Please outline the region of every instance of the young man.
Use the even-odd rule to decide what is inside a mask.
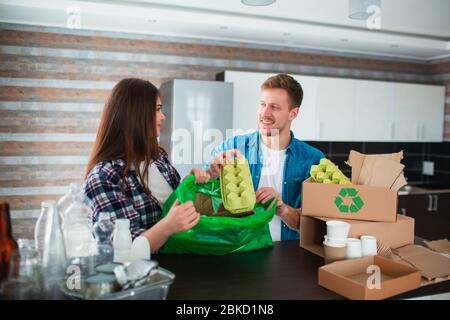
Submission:
[[[311,165],[319,163],[320,159],[324,157],[323,153],[317,149],[295,138],[293,133],[290,129],[292,121],[297,117],[303,97],[303,91],[301,85],[292,77],[286,74],[280,74],[267,79],[261,86],[262,93],[258,115],[258,131],[245,135],[234,136],[215,148],[212,153],[214,157],[207,171],[213,178],[218,175],[224,155],[228,156],[242,154],[248,159],[258,202],[264,203],[274,197],[278,198],[279,204],[276,214],[269,224],[273,241],[299,239],[299,230],[302,182],[308,178]]]

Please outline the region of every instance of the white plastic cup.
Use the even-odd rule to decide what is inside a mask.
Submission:
[[[331,238],[326,235],[324,237],[324,244],[327,244],[328,246],[337,247],[341,247],[346,245],[346,240],[348,239],[339,239]]]
[[[362,257],[362,251],[361,240],[359,239],[353,238],[349,238],[347,239],[346,252],[346,258],[349,259],[358,258]]]
[[[142,260],[150,260],[151,256],[150,244],[147,238],[143,236],[137,236],[139,237],[135,238],[132,244],[131,249],[131,261]]]
[[[377,255],[377,241],[375,237],[371,236],[361,236],[360,239],[361,239],[362,255],[363,256],[373,256]]]
[[[342,221],[335,220],[331,220],[326,222],[327,230],[327,237],[330,239],[343,240],[347,239],[350,228],[350,224]]]

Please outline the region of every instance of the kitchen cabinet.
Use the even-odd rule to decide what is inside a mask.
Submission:
[[[444,109],[445,103],[445,87],[443,86],[338,78],[296,75],[291,75],[303,85],[304,97],[298,118],[293,121],[292,129],[297,137],[303,140],[320,141],[368,141],[391,142],[443,142]],[[257,130],[257,116],[261,92],[260,85],[275,73],[267,73],[236,71],[225,71],[222,75],[222,80],[234,83],[233,104],[233,129]]]
[[[399,195],[398,200],[398,212],[411,217],[415,219],[415,235],[428,240],[435,240],[445,238],[450,239],[450,192],[434,193],[430,192],[430,193]]]
[[[436,86],[413,84],[397,83],[395,86],[395,107],[393,137],[393,141],[411,141],[434,142],[441,142],[443,138],[443,129],[444,123],[443,118],[444,110],[445,88],[441,86]]]
[[[271,73],[241,72],[239,71],[225,71],[223,77],[224,81],[233,83],[233,128],[239,134],[253,130],[257,130],[258,126],[258,113],[261,94],[260,86],[266,79],[275,74]],[[315,140],[315,119],[316,113],[315,109],[316,101],[318,80],[316,77],[293,75],[296,80],[300,82],[304,91],[304,95],[302,105],[299,112],[299,116],[294,120],[291,127],[296,137],[305,140]]]
[[[392,141],[392,128],[394,120],[393,116],[394,112],[394,88],[391,83],[379,81],[366,81],[362,80],[358,81],[355,80],[354,93],[354,103],[353,140],[358,141]]]
[[[316,110],[317,98],[320,94],[319,79],[316,77],[306,76],[302,76],[292,75],[301,84],[304,94],[302,104],[299,110],[299,113],[297,117],[292,123],[291,128],[297,138],[307,141],[310,140],[316,140],[316,116],[317,118]]]
[[[355,81],[351,79],[319,78],[318,83],[318,90],[316,108],[316,140],[329,141],[351,141],[353,138],[353,132],[354,114],[353,110],[354,100]]]
[[[242,129],[243,131],[250,130],[257,130],[258,126],[257,118],[261,94],[260,85],[272,74],[266,73],[238,72],[239,71],[226,71],[224,74],[224,81],[233,83],[233,121],[232,123],[233,129]]]

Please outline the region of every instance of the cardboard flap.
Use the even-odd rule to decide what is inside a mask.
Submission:
[[[425,241],[425,243],[431,250],[448,255],[450,255],[450,242],[446,239],[440,239],[442,240],[429,241]]]
[[[391,188],[394,183],[402,172],[405,166],[400,163],[390,159],[380,159],[375,161],[373,167],[373,171],[371,175],[369,182],[368,180],[368,185],[373,186],[378,186],[382,187]]]
[[[403,151],[396,153],[386,154],[382,154],[366,155],[356,151],[352,150],[350,152],[348,161],[346,162],[352,169],[352,183],[359,185],[368,185],[370,181],[375,174],[378,175],[384,172],[384,168],[382,167],[375,171],[375,166],[380,166],[378,162],[386,160],[391,160],[399,164],[403,157]],[[392,180],[390,187],[398,176],[398,173]]]
[[[391,190],[397,191],[404,186],[407,185],[407,182],[404,176],[403,172],[402,172],[391,187]]]
[[[427,278],[429,280],[437,278],[442,278],[450,276],[450,259],[438,253],[432,251],[424,247],[417,245],[407,245],[407,246],[396,249],[396,254],[402,259],[406,261],[412,265],[416,268],[421,271],[423,277]]]

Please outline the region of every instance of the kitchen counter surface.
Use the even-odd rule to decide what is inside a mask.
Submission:
[[[263,299],[272,300],[283,299],[287,300],[296,299],[343,299],[343,297],[318,285],[318,268],[323,265],[323,259],[300,247],[298,241],[285,241],[281,242],[275,242],[273,248],[264,249],[243,253],[237,253],[220,256],[211,256],[187,254],[181,255],[172,254],[152,256],[163,267],[176,274],[175,282],[170,287],[167,299],[206,299],[211,300],[222,299],[226,300],[233,299]],[[399,299],[415,298],[450,292],[450,280],[416,289],[392,298]]]
[[[401,189],[398,191],[398,195],[421,194],[435,194],[446,193],[450,193],[450,188],[434,189],[429,189],[412,185],[413,186],[407,186],[410,188],[405,189]]]

